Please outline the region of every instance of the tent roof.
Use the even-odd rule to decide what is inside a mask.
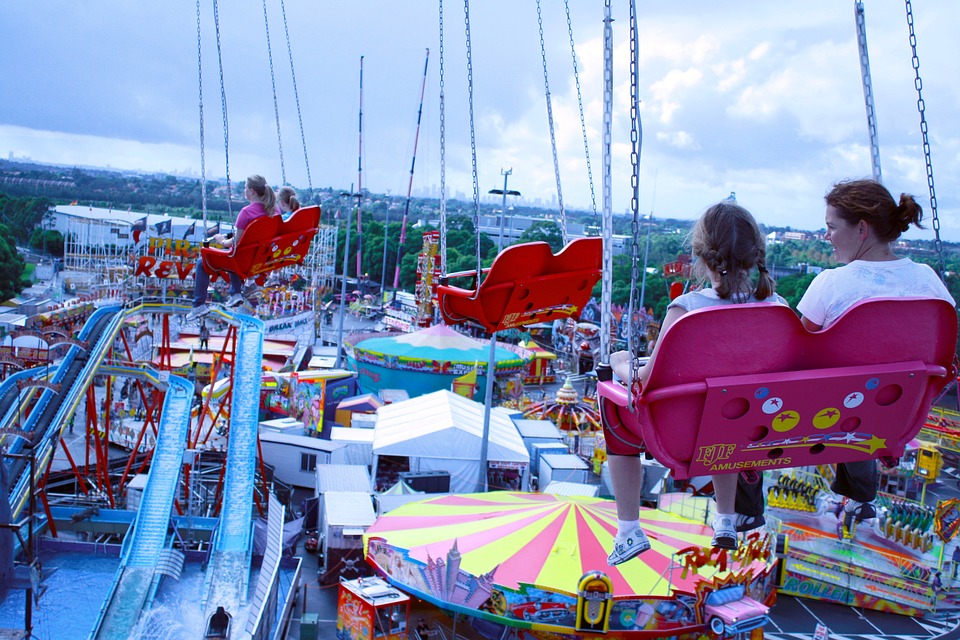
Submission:
[[[378,410],[373,449],[375,454],[428,458],[479,460],[484,418],[484,405],[446,390],[441,390],[408,400],[383,406]],[[490,415],[488,460],[495,461],[529,463],[529,455],[511,417],[513,413],[501,408],[492,408]]]
[[[437,325],[414,332],[397,336],[365,338],[355,345],[355,350],[373,355],[388,356],[414,361],[469,363],[486,363],[489,359],[489,343],[481,342],[457,332],[445,325]],[[498,367],[511,365],[515,366],[530,359],[506,348],[502,342],[495,347],[495,360]]]

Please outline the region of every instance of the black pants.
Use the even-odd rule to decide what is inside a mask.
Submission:
[[[836,477],[830,488],[835,493],[849,498],[858,502],[870,502],[876,498],[879,483],[877,461],[872,460],[857,462],[836,464]],[[758,516],[764,514],[764,506],[763,483],[747,484],[741,476],[738,480],[735,508],[737,513],[748,516]]]

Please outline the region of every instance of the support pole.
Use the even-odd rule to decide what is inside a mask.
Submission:
[[[490,417],[492,406],[493,387],[495,374],[496,331],[491,334],[486,377],[484,407],[484,416],[479,466],[479,475],[476,492],[487,492],[487,462],[489,443]]]

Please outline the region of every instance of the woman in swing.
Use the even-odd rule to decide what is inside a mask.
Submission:
[[[833,245],[835,260],[845,266],[823,271],[814,278],[797,306],[803,324],[809,331],[819,331],[832,325],[848,308],[865,299],[879,297],[918,297],[939,298],[956,305],[955,301],[934,270],[928,266],[893,254],[893,243],[912,225],[921,228],[922,210],[912,195],[902,193],[897,203],[886,187],[873,179],[842,181],[834,185],[825,198],[825,239]],[[876,460],[838,464],[831,489],[839,498],[835,512],[838,517],[859,522],[877,516],[873,501],[878,493],[879,475]],[[737,502],[737,513],[754,515],[763,513],[764,505],[761,483],[741,486]]]
[[[246,179],[244,194],[250,204],[242,208],[235,223],[235,232],[231,238],[219,233],[210,239],[226,248],[232,248],[238,244],[246,227],[255,219],[265,216],[280,215],[276,194],[263,177],[259,175],[251,175]],[[207,293],[210,278],[203,266],[202,257],[195,267],[195,286],[193,307],[186,317],[187,322],[210,313],[206,303]],[[244,300],[242,292],[243,281],[237,273],[229,272],[230,294],[225,303],[226,307],[231,308],[241,305]]]
[[[688,311],[714,306],[754,302],[787,303],[774,293],[774,283],[765,266],[765,241],[753,216],[745,209],[730,201],[724,201],[708,208],[691,230],[690,240],[695,272],[708,287],[681,295],[669,304],[661,329],[661,334]],[[618,530],[614,540],[614,548],[607,561],[612,566],[624,562],[650,548],[650,544],[639,523],[639,509],[642,469],[639,448],[632,450],[612,434],[607,434],[609,464],[618,513]],[[738,474],[713,475],[717,512],[713,525],[713,546],[735,550],[737,544],[736,517],[734,506]],[[641,385],[645,384],[658,350],[656,346],[647,364],[631,377],[633,355],[623,350],[611,355],[611,368],[621,380],[636,379]],[[759,273],[755,283],[752,275],[754,268]]]

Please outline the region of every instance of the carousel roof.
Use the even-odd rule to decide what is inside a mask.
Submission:
[[[418,331],[396,336],[367,338],[356,344],[355,349],[369,353],[411,360],[486,364],[489,356],[489,343],[479,341],[462,334],[444,325],[437,325]],[[495,359],[499,366],[508,365],[515,366],[530,359],[499,345],[495,348]]]

